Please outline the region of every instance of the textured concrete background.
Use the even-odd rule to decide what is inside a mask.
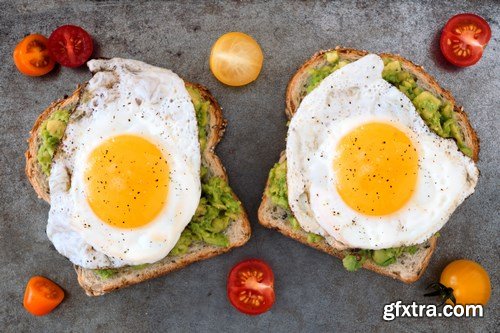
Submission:
[[[0,189],[0,330],[17,332],[32,331],[108,332],[113,331],[359,331],[363,330],[388,331],[493,331],[498,329],[499,189],[499,118],[500,65],[498,47],[500,7],[496,1],[387,2],[358,1],[324,2],[244,2],[171,3],[140,1],[13,1],[1,2],[0,23],[0,51],[3,61],[0,71]],[[95,56],[133,58],[171,69],[190,81],[203,83],[210,89],[223,107],[229,126],[218,151],[229,173],[231,184],[245,205],[252,221],[253,236],[247,245],[226,255],[198,263],[173,274],[98,298],[88,298],[80,288],[71,264],[56,252],[46,237],[45,228],[49,206],[37,198],[24,176],[24,154],[28,132],[37,116],[51,101],[72,91],[78,83],[91,78],[86,69],[58,69],[44,78],[29,78],[18,73],[11,61],[12,49],[25,34],[37,32],[47,35],[58,26],[68,23],[80,25],[92,34],[97,45]],[[446,87],[466,109],[481,139],[480,181],[475,194],[460,206],[442,232],[440,243],[427,271],[420,281],[409,286],[364,270],[356,273],[345,272],[340,261],[259,226],[256,219],[256,211],[269,169],[285,146],[284,92],[287,82],[298,66],[318,50],[341,45],[373,51],[398,53],[422,65]],[[449,261],[463,257],[480,261],[491,274],[493,293],[484,319],[397,319],[389,323],[382,321],[383,304],[397,300],[427,302],[422,296],[425,286],[436,278]],[[211,45],[222,33],[235,30],[247,32],[259,40],[265,55],[264,67],[258,81],[238,89],[222,86],[209,72],[208,59]],[[276,276],[276,303],[271,311],[259,317],[247,317],[236,312],[225,298],[226,275],[233,264],[248,257],[261,257],[271,263]],[[458,69],[447,65],[438,51],[439,31],[449,17],[459,12],[472,12],[482,15],[491,25],[493,36],[482,60],[472,68]],[[35,318],[26,313],[21,305],[25,282],[34,274],[44,275],[59,283],[68,292],[65,302],[49,316]]]

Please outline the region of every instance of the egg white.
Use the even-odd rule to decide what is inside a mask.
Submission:
[[[368,55],[333,73],[323,80],[320,85],[304,98],[290,123],[287,140],[287,170],[288,196],[291,209],[302,227],[307,231],[326,236],[329,243],[338,248],[381,249],[422,243],[442,228],[458,205],[473,192],[478,178],[478,170],[472,160],[459,152],[453,140],[441,138],[430,130],[416,111],[411,101],[399,90],[382,79],[383,60],[375,55]],[[406,133],[417,150],[419,167],[416,188],[409,202],[396,212],[383,216],[368,216],[355,211],[343,201],[336,189],[337,179],[333,166],[339,141],[348,133],[360,125],[371,122],[386,122]]]
[[[109,60],[91,60],[87,66],[95,74],[85,87],[80,104],[70,118],[63,141],[53,162],[49,183],[51,194],[51,205],[47,228],[47,233],[57,250],[77,265],[88,268],[117,267],[155,262],[165,257],[175,245],[184,229],[194,214],[199,202],[201,193],[200,174],[201,159],[196,117],[193,104],[182,79],[172,72],[137,61],[117,58]],[[166,205],[153,221],[139,228],[117,228],[101,221],[92,210],[85,195],[85,184],[84,175],[90,153],[103,142],[113,136],[128,134],[140,136],[155,144],[162,152],[168,163],[170,183]]]

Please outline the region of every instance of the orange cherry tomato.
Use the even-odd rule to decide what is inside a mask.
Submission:
[[[212,48],[210,58],[210,68],[215,77],[221,82],[230,86],[242,86],[256,80],[262,68],[263,62],[263,53],[258,43],[249,35],[239,32],[231,32],[223,35],[216,41]]]
[[[13,55],[15,65],[21,73],[30,76],[39,76],[44,75],[51,71],[55,67],[55,62],[52,58],[47,47],[48,39],[42,35],[38,34],[31,34],[26,37],[15,47]]]
[[[266,312],[271,308],[275,301],[274,284],[274,275],[269,265],[263,261],[258,259],[250,259],[241,262],[232,268],[229,274],[227,284],[227,289],[228,297],[232,305],[238,310],[246,314],[253,315],[257,315]]]
[[[479,304],[486,305],[490,297],[491,291],[491,284],[488,274],[484,268],[476,262],[470,260],[460,259],[452,262],[446,266],[441,275],[440,279],[440,283],[445,286],[453,289],[453,294],[456,300],[456,304],[466,305],[467,304]],[[448,298],[447,303],[449,304],[453,304]]]
[[[60,304],[64,298],[64,291],[57,284],[46,278],[41,276],[34,276],[28,282],[24,296],[24,300],[23,304],[26,310],[32,314],[38,316],[42,316],[48,314]]]

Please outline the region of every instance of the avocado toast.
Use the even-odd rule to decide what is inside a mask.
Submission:
[[[266,227],[276,229],[285,235],[344,260],[344,266],[349,270],[355,270],[361,267],[395,278],[407,283],[416,281],[424,272],[435,249],[437,234],[422,244],[413,246],[378,250],[364,250],[356,249],[342,250],[329,245],[321,236],[304,231],[291,211],[288,201],[286,157],[283,153],[280,159],[271,170],[258,213],[259,222]],[[417,111],[429,128],[439,136],[454,139],[459,150],[477,163],[479,151],[479,141],[462,108],[457,106],[452,95],[438,85],[436,81],[420,67],[397,55],[389,54],[381,54],[384,64],[383,78],[402,92],[411,100]],[[297,110],[303,98],[317,86],[323,79],[336,70],[368,54],[368,52],[338,47],[335,49],[318,52],[301,67],[290,80],[286,93],[286,115],[290,120]]]
[[[200,85],[186,82],[186,86],[194,105],[198,127],[198,135],[201,152],[201,171],[202,197],[196,213],[190,223],[182,233],[180,239],[167,257],[155,263],[111,269],[86,269],[75,265],[79,283],[89,296],[95,296],[166,274],[186,266],[194,262],[221,254],[246,243],[251,233],[250,224],[244,209],[236,196],[227,183],[228,179],[224,167],[214,151],[215,147],[223,135],[226,123],[222,116],[222,110],[214,98],[207,89]],[[28,178],[39,197],[50,203],[50,192],[48,182],[48,173],[52,159],[57,153],[57,148],[63,137],[65,128],[70,114],[77,108],[80,101],[84,96],[85,85],[81,85],[71,96],[53,103],[38,117],[30,133],[29,146],[26,155],[26,173]]]

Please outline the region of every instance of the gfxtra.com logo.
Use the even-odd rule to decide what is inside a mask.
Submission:
[[[444,318],[457,317],[478,317],[482,318],[484,315],[483,305],[455,305],[455,306],[447,304],[441,307],[433,304],[417,304],[415,301],[410,304],[403,304],[402,301],[398,301],[384,305],[383,319],[386,321],[391,321],[397,318],[423,318],[421,317],[435,318],[446,317]]]

